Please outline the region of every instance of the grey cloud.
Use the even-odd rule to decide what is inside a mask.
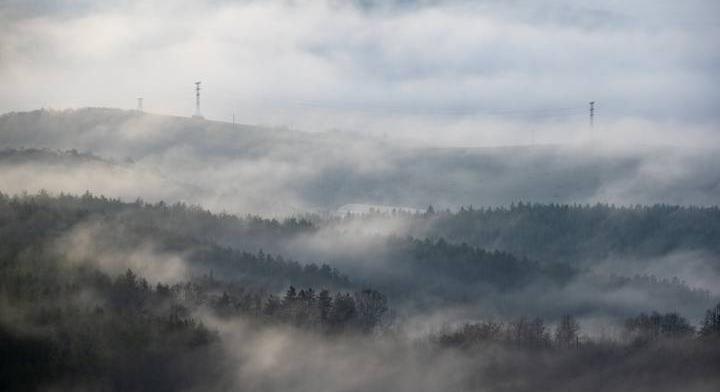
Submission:
[[[388,122],[400,112],[422,122],[428,117],[436,128],[453,127],[459,120],[443,113],[470,112],[482,117],[490,109],[525,111],[572,106],[582,113],[588,100],[595,99],[608,122],[630,117],[675,119],[688,126],[717,121],[717,92],[709,87],[716,84],[718,44],[707,38],[717,31],[717,18],[712,16],[713,3],[697,1],[678,7],[675,2],[592,3],[581,6],[568,2],[396,2],[397,7],[357,1],[361,9],[386,9],[381,12],[365,12],[344,3],[250,1],[246,2],[190,2],[175,6],[151,2],[85,6],[82,12],[66,8],[61,16],[51,12],[56,7],[40,5],[29,8],[36,18],[15,18],[11,12],[21,6],[6,3],[1,81],[17,93],[0,100],[0,109],[30,109],[44,105],[69,106],[132,106],[136,96],[144,96],[149,110],[176,113],[192,113],[191,82],[200,78],[206,83],[204,112],[210,117],[227,119],[234,110],[242,122],[283,124],[290,122],[308,129],[354,128],[352,118],[362,121],[362,130],[391,132]],[[505,113],[508,123],[524,124],[542,117],[534,113]],[[465,118],[473,128],[487,127],[483,121]]]

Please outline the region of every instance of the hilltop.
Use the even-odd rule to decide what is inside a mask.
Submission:
[[[583,203],[715,205],[720,201],[720,159],[713,149],[682,150],[670,147],[612,148],[605,146],[570,145],[521,146],[474,148],[436,148],[432,146],[406,146],[345,132],[303,132],[289,129],[254,126],[102,108],[88,108],[76,110],[11,113],[0,116],[0,147],[7,149],[45,149],[61,151],[80,151],[119,166],[127,186],[110,185],[102,181],[87,181],[99,168],[87,175],[82,168],[92,163],[66,155],[62,162],[74,161],[69,174],[53,169],[54,162],[40,158],[41,169],[21,183],[0,183],[0,189],[12,193],[20,191],[61,190],[62,182],[76,192],[87,190],[131,200],[138,196],[150,200],[183,201],[202,204],[211,209],[245,213],[286,214],[313,211],[333,211],[342,206],[355,204],[399,206],[424,210],[429,204],[441,209],[465,206],[497,206],[522,201],[550,203]],[[23,167],[38,160],[36,154],[20,150],[13,160],[2,159],[0,166],[5,178],[17,178],[18,155],[24,155]]]

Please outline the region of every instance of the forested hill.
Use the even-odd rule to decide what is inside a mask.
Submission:
[[[720,208],[665,205],[641,206],[616,206],[604,204],[576,205],[518,203],[504,208],[462,208],[456,212],[437,212],[415,215],[397,214],[398,219],[407,219],[411,234],[415,236],[441,237],[459,243],[464,242],[475,246],[506,251],[519,255],[526,255],[542,261],[559,261],[577,263],[584,261],[595,261],[616,257],[657,257],[679,252],[701,252],[716,256],[720,255]],[[356,219],[374,219],[371,217],[360,217]]]
[[[180,204],[125,202],[91,195],[75,196],[41,194],[0,198],[0,234],[3,238],[0,254],[6,265],[33,269],[32,260],[44,260],[44,265],[90,265],[112,274],[135,268],[150,280],[179,281],[212,273],[216,278],[233,280],[245,286],[276,292],[290,285],[339,289],[374,287],[386,293],[393,303],[432,308],[461,304],[476,307],[478,311],[515,315],[535,309],[552,316],[571,309],[576,313],[631,314],[650,302],[658,311],[682,307],[694,318],[714,299],[707,291],[676,279],[673,275],[603,274],[590,273],[576,263],[539,260],[533,256],[529,242],[521,255],[462,243],[462,239],[478,229],[470,225],[447,238],[412,237],[406,231],[388,235],[360,234],[356,230],[374,219],[402,219],[414,221],[415,233],[434,231],[433,225],[475,213],[464,210],[458,214],[437,213],[323,218],[316,216],[279,220],[211,213],[201,208]],[[637,292],[633,300],[624,299],[622,293],[631,290]],[[585,287],[581,296],[572,293],[580,283]],[[521,206],[505,211],[515,213]],[[512,230],[504,234],[512,238]]]
[[[352,288],[347,276],[325,264],[302,263],[256,249],[244,251],[218,245],[212,238],[212,233],[227,227],[227,233],[256,233],[273,236],[278,240],[304,224],[295,220],[279,221],[256,218],[239,219],[235,217],[212,215],[207,211],[182,205],[168,206],[163,203],[152,205],[141,202],[127,203],[87,194],[81,197],[65,195],[54,197],[43,193],[33,196],[10,197],[0,194],[0,258],[4,267],[32,273],[75,265],[97,268],[107,273],[119,273],[126,269],[138,268],[146,277],[158,281],[181,281],[193,277],[212,274],[260,289],[276,291],[291,285],[336,288]],[[207,228],[210,235],[198,235]]]

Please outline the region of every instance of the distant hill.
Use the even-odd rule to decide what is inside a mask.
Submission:
[[[82,151],[112,162],[121,162],[129,174],[126,180],[136,185],[118,188],[110,181],[89,183],[79,171],[70,177],[55,172],[53,181],[31,181],[28,191],[37,191],[39,187],[61,192],[64,183],[78,184],[73,190],[91,189],[99,193],[126,198],[142,196],[150,200],[185,201],[201,204],[211,209],[282,215],[307,211],[333,211],[344,205],[391,205],[425,210],[430,204],[439,209],[467,206],[498,206],[520,201],[551,203],[611,203],[623,205],[665,203],[684,205],[720,205],[720,154],[713,148],[691,150],[668,147],[635,147],[613,148],[584,145],[484,148],[442,148],[402,146],[343,132],[310,133],[278,128],[270,128],[100,108],[60,111],[41,110],[0,116],[0,148]],[[18,184],[1,179],[0,190],[18,191]],[[45,165],[57,164],[25,151],[27,161],[37,158]],[[143,195],[130,195],[125,189],[143,189]]]

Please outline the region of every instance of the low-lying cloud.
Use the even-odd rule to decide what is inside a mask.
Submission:
[[[700,0],[684,2],[640,0],[621,4],[596,1],[580,4],[564,0],[540,2],[401,1],[395,2],[339,1],[192,1],[166,3],[153,1],[107,2],[5,2],[0,8],[2,32],[0,81],[11,94],[0,98],[0,111],[25,110],[46,106],[65,108],[87,106],[134,107],[137,96],[143,96],[148,111],[189,115],[194,111],[193,81],[204,81],[202,111],[210,118],[230,121],[234,112],[240,123],[284,125],[310,130],[345,129],[448,145],[492,145],[537,142],[554,143],[587,138],[587,101],[597,101],[598,139],[627,140],[628,122],[651,124],[632,133],[638,141],[644,136],[682,142],[688,131],[702,130],[716,142],[718,43],[708,37],[718,36],[719,14],[716,2]]]
[[[65,233],[53,242],[52,248],[68,266],[84,266],[96,269],[111,276],[116,276],[131,270],[148,280],[151,284],[160,282],[165,284],[186,281],[191,277],[191,268],[182,253],[163,250],[150,239],[137,244],[133,240],[128,241],[130,237],[121,224],[109,225],[96,221],[88,221],[80,224]]]
[[[42,160],[31,152],[4,152],[0,158],[1,188],[5,193],[36,192],[41,189],[56,192],[82,193],[87,190],[130,201],[139,197],[149,201],[188,202],[217,211],[279,215],[297,214],[309,211],[333,211],[345,205],[355,203],[425,209],[430,204],[441,209],[472,205],[479,206],[505,205],[519,201],[554,203],[611,203],[621,205],[662,203],[688,205],[713,205],[718,204],[720,161],[714,147],[589,145],[585,144],[491,148],[432,148],[406,145],[370,138],[359,138],[343,133],[312,134],[283,129],[242,126],[177,118],[101,109],[90,109],[68,112],[41,111],[3,116],[0,122],[0,141],[4,146],[21,149],[26,147],[89,151],[111,161],[91,160],[69,154],[62,160]]]

